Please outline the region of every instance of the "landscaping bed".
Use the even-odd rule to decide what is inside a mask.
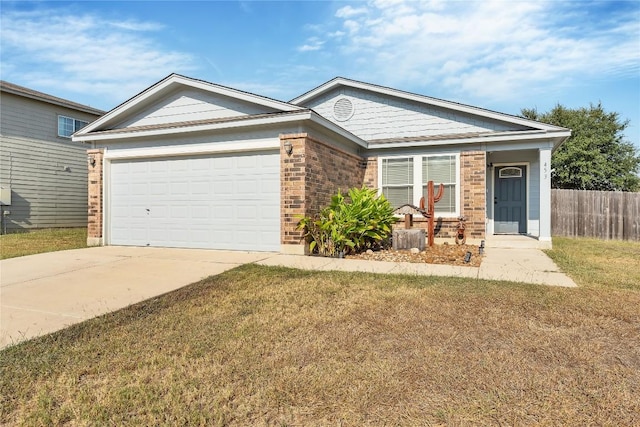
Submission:
[[[358,254],[346,255],[350,259],[359,259],[379,261],[402,262],[421,263],[455,265],[473,267],[479,267],[483,258],[479,253],[479,247],[476,245],[454,245],[445,243],[443,244],[436,244],[432,247],[427,247],[423,252],[413,253],[408,250],[390,250],[369,251]],[[471,258],[467,264],[464,260],[467,252],[471,252]]]

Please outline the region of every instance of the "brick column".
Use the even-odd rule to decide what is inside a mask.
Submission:
[[[461,214],[467,218],[466,223],[466,234],[469,239],[478,239],[485,238],[486,228],[486,166],[485,153],[480,151],[461,152],[460,162],[461,164],[461,185],[462,205]]]
[[[305,185],[306,163],[305,154],[307,133],[280,135],[280,180],[281,190],[280,194],[281,226],[281,238],[282,252],[299,253],[304,253],[303,232],[297,230],[297,225],[300,219],[300,215],[306,215],[305,196]],[[290,143],[292,147],[292,154],[287,154],[284,147],[285,143]]]
[[[366,169],[364,175],[364,185],[370,188],[378,190],[378,161],[377,157],[370,157],[366,159]]]
[[[334,144],[319,140],[305,133],[280,135],[281,211],[281,252],[302,254],[307,250],[302,231],[296,229],[301,216],[313,216],[330,203],[332,196],[340,189],[345,195],[350,188],[362,186],[365,178],[366,161],[362,157],[348,152]],[[288,155],[283,146],[290,143],[292,147],[292,153]]]
[[[88,163],[88,223],[87,246],[100,246],[104,244],[103,237],[103,163],[104,149],[89,149],[87,152],[88,158],[94,159]],[[91,164],[95,159],[95,164]]]

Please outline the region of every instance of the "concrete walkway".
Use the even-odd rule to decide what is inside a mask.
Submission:
[[[544,253],[537,249],[488,247],[480,268],[468,267],[321,258],[279,254],[185,249],[118,247],[109,246],[49,253],[9,259],[0,261],[0,349],[14,343],[61,329],[67,326],[174,290],[212,275],[218,274],[246,263],[325,271],[330,270],[401,274],[431,275],[503,280],[559,286],[576,286],[574,282],[559,271],[557,267]]]
[[[572,279],[562,273],[554,262],[543,252],[537,249],[513,248],[502,247],[498,248],[487,247],[480,267],[468,267],[431,264],[403,263],[349,259],[339,259],[277,254],[257,262],[257,264],[271,266],[284,266],[293,268],[326,271],[334,270],[341,271],[352,271],[391,274],[401,274],[443,276],[463,277],[475,279],[500,280],[553,286],[576,287]]]

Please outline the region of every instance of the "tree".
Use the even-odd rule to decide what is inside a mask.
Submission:
[[[552,188],[612,191],[640,191],[640,178],[638,174],[640,167],[640,155],[631,142],[624,140],[624,130],[629,126],[629,120],[621,121],[618,112],[607,113],[599,103],[586,108],[570,109],[558,104],[551,111],[541,114],[535,109],[521,109],[521,115],[526,118],[571,129],[573,134],[552,156]]]

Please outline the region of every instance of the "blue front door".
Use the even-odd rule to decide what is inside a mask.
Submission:
[[[526,166],[522,165],[515,166],[506,166],[496,167],[495,172],[494,199],[494,213],[495,217],[494,234],[523,234],[527,233],[526,222]]]

